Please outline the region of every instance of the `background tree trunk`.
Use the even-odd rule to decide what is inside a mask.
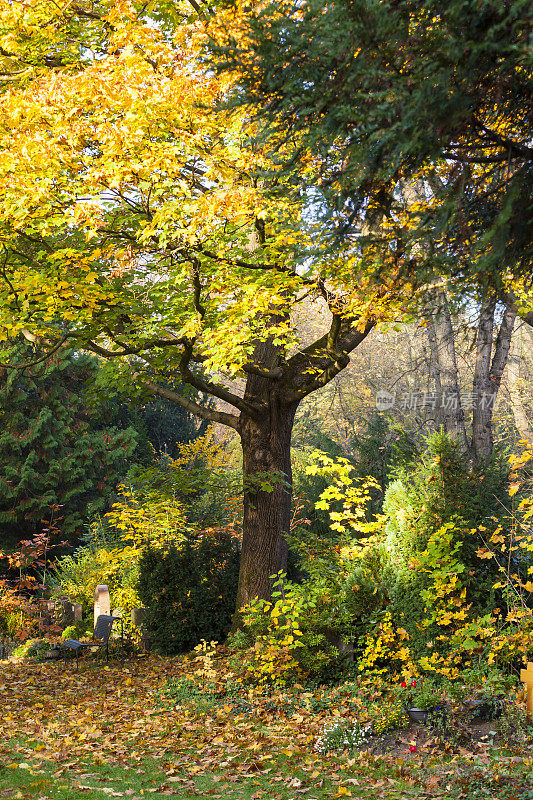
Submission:
[[[505,309],[494,347],[494,354],[492,355],[494,332],[494,320],[496,308],[496,297],[487,298],[481,310],[477,333],[476,359],[473,388],[474,393],[473,406],[472,451],[474,461],[480,462],[490,457],[493,450],[493,440],[492,419],[503,372],[508,358],[516,312],[509,308]]]
[[[522,344],[524,323],[520,322],[515,326],[511,342],[511,348],[509,353],[507,374],[508,378],[508,387],[512,411],[516,427],[521,438],[533,444],[533,429],[528,419],[525,407],[522,398],[522,388],[520,376],[520,364],[522,356]]]
[[[468,450],[464,413],[460,394],[454,332],[447,298],[445,292],[440,289],[432,289],[430,293],[430,308],[427,314],[428,322],[428,336],[436,390],[440,395],[437,400],[437,413],[447,433],[458,442],[464,452]]]

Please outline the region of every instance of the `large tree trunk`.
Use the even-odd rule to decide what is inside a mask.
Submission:
[[[286,537],[290,527],[292,492],[291,440],[294,417],[299,401],[288,398],[285,385],[277,377],[263,377],[258,374],[248,374],[244,400],[258,412],[251,414],[241,414],[239,430],[242,445],[244,502],[243,533],[238,592],[236,605],[237,611],[256,597],[267,599],[271,597],[273,581],[272,577],[287,567],[288,546]],[[268,339],[256,345],[251,362],[274,375],[283,366],[282,352]]]
[[[273,576],[281,570],[286,571],[288,548],[286,537],[290,527],[292,491],[291,448],[291,436],[296,405],[285,405],[279,396],[274,392],[267,412],[259,419],[243,419],[240,432],[243,455],[244,509],[243,526],[243,543],[241,555],[237,609],[248,603],[255,597],[270,599],[272,590]]]

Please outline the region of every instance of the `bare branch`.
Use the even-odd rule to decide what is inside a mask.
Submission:
[[[217,422],[239,431],[240,427],[240,421],[238,416],[224,412],[208,409],[189,399],[184,397],[176,392],[153,382],[145,379],[138,375],[134,376],[142,378],[142,385],[156,395],[171,401],[176,404],[181,406],[197,416],[212,422]]]

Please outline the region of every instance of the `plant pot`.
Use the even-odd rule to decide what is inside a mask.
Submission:
[[[411,721],[416,722],[426,722],[427,717],[429,713],[429,710],[418,709],[414,707],[406,709],[408,715]]]

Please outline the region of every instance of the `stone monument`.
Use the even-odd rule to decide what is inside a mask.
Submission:
[[[95,590],[94,611],[94,623],[96,626],[97,617],[102,614],[106,615],[110,615],[110,608],[111,610],[109,590],[107,585],[97,585]]]

